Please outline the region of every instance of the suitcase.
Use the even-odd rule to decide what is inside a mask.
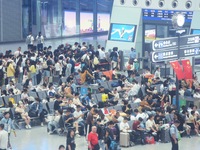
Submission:
[[[169,143],[171,141],[170,136],[169,129],[161,129],[161,142],[164,143]]]
[[[130,137],[129,133],[120,132],[120,146],[127,147],[131,146],[130,145]]]

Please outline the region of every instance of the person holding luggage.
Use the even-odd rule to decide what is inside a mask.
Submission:
[[[97,131],[97,127],[96,126],[92,126],[92,130],[88,135],[88,150],[99,150],[100,148],[98,142],[98,134],[96,133]]]
[[[179,131],[178,130],[178,126],[180,125],[180,121],[176,120],[175,120],[173,124],[171,125],[170,130],[170,134],[172,146],[172,150],[178,150],[179,149],[178,144],[178,138],[179,134],[178,136]]]

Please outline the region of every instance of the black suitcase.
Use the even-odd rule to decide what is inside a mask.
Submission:
[[[169,130],[171,129],[161,129],[161,142],[164,143],[169,143],[171,141],[170,136],[170,131]]]

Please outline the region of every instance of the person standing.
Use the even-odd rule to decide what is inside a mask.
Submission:
[[[42,34],[40,33],[42,32],[39,32],[36,38],[37,42],[37,47],[38,51],[43,51],[44,38]]]
[[[26,39],[26,42],[28,50],[32,50],[34,43],[34,38],[31,32],[30,32]]]
[[[70,130],[68,133],[67,138],[66,150],[75,150],[76,146],[74,137],[75,135],[75,134],[74,130]]]
[[[97,131],[97,127],[96,126],[92,126],[92,130],[88,135],[88,150],[99,150],[100,148],[98,142],[98,134],[96,133]]]
[[[175,120],[173,124],[171,125],[170,130],[170,134],[172,146],[172,150],[178,150],[179,149],[178,144],[178,135],[179,131],[178,130],[178,126],[180,125],[180,121],[179,120]]]
[[[1,124],[5,125],[4,126],[4,129],[8,134],[7,133],[8,137],[7,135],[8,139],[8,143],[7,141],[8,147],[9,148],[13,148],[11,147],[10,138],[10,134],[13,129],[14,135],[15,133],[15,127],[14,127],[12,119],[10,117],[10,113],[9,112],[5,112],[4,115],[4,116],[1,120]]]
[[[129,58],[133,63],[134,59],[136,59],[136,54],[137,56],[136,50],[132,47],[130,52],[130,56],[129,54],[130,58]]]
[[[6,150],[8,145],[8,132],[4,130],[4,124],[0,124],[0,150]]]

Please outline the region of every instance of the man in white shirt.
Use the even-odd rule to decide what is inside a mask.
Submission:
[[[40,31],[37,37],[36,36],[37,44],[38,51],[42,51],[43,50],[44,38],[41,33]]]
[[[18,47],[17,51],[14,52],[14,55],[16,59],[19,55],[23,55],[23,53],[21,51],[21,47]]]
[[[33,37],[31,32],[30,32],[26,39],[26,43],[28,47],[28,50],[31,50],[33,47],[34,41],[34,37]]]
[[[101,60],[106,59],[106,56],[104,50],[105,50],[103,46],[100,50],[99,48],[99,59]]]
[[[8,132],[4,130],[4,124],[0,124],[0,150],[6,150],[8,145]]]
[[[77,105],[77,108],[75,112],[73,113],[74,117],[75,120],[74,125],[76,129],[76,132],[75,133],[79,135],[79,132],[78,127],[80,126],[81,129],[85,129],[84,128],[84,123],[83,118],[82,118],[84,114],[83,113],[81,110],[81,106],[79,105]],[[83,134],[82,132],[81,135],[84,134],[84,130],[83,130]]]

